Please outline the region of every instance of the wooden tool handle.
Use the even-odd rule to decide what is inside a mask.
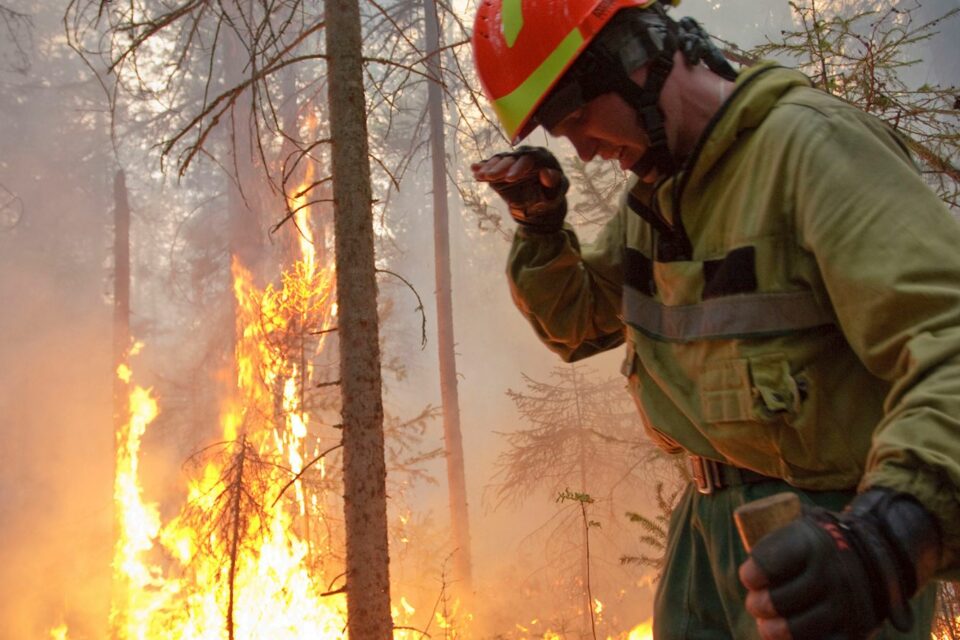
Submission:
[[[790,492],[783,492],[748,503],[737,508],[734,512],[734,517],[740,536],[745,548],[749,552],[755,543],[768,533],[785,525],[801,515],[801,504],[797,495]]]

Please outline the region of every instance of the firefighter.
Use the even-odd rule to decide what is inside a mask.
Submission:
[[[520,146],[472,165],[473,175],[500,194],[518,225],[508,257],[508,277],[514,302],[544,343],[568,362],[626,344],[623,370],[649,436],[663,449],[690,458],[694,479],[673,512],[664,567],[655,598],[654,638],[824,639],[930,638],[937,578],[957,576],[960,519],[960,228],[938,197],[925,185],[898,134],[880,121],[814,87],[802,73],[767,62],[735,72],[699,25],[688,17],[676,22],[656,0],[480,0],[472,38],[478,76],[508,138],[516,145],[537,127],[570,141],[584,162],[599,156],[633,173],[621,204],[592,244],[582,244],[565,219],[569,183],[555,157],[545,148]],[[805,506],[802,517],[768,535],[747,554],[738,538],[731,512],[742,504],[783,491],[796,492]]]

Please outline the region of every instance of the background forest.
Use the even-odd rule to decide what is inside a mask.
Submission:
[[[385,540],[389,541],[389,599],[350,615],[375,627],[386,605],[398,638],[646,638],[663,524],[684,471],[650,447],[619,376],[620,351],[569,367],[547,352],[512,306],[502,272],[513,224],[490,192],[472,183],[468,164],[506,147],[477,91],[469,49],[472,3],[284,0],[0,0],[0,640],[132,638],[342,638],[346,624],[345,575],[386,581]],[[674,13],[698,18],[736,63],[771,56],[807,72],[819,85],[894,123],[906,134],[931,186],[959,214],[960,0],[685,1]],[[574,184],[571,221],[589,238],[612,211],[625,175],[599,162],[584,165],[563,145],[536,132],[529,143],[548,145],[561,156]],[[331,205],[339,187],[374,203],[367,224],[373,251],[367,272],[348,270],[364,249],[344,242],[364,239]],[[350,36],[350,9],[357,10],[362,64],[350,81],[333,38]],[[350,442],[351,395],[370,388],[368,440]],[[354,526],[359,507],[379,503],[385,509],[384,540]],[[946,588],[940,638],[959,638],[957,594]],[[369,180],[347,168],[338,152],[368,157]],[[378,480],[377,455],[385,473],[385,496],[363,493]],[[343,363],[377,361],[356,372]],[[342,128],[352,114],[359,129]]]

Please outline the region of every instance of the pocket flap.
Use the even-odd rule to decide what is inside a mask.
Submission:
[[[731,359],[709,364],[703,370],[700,388],[703,419],[708,422],[767,421],[779,414],[793,414],[798,411],[801,397],[796,380],[791,375],[788,361],[782,354],[776,353],[753,358]]]

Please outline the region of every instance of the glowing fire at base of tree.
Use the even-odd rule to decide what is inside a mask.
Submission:
[[[652,640],[653,636],[652,627],[652,620],[640,624],[630,631],[627,637],[627,640]]]

